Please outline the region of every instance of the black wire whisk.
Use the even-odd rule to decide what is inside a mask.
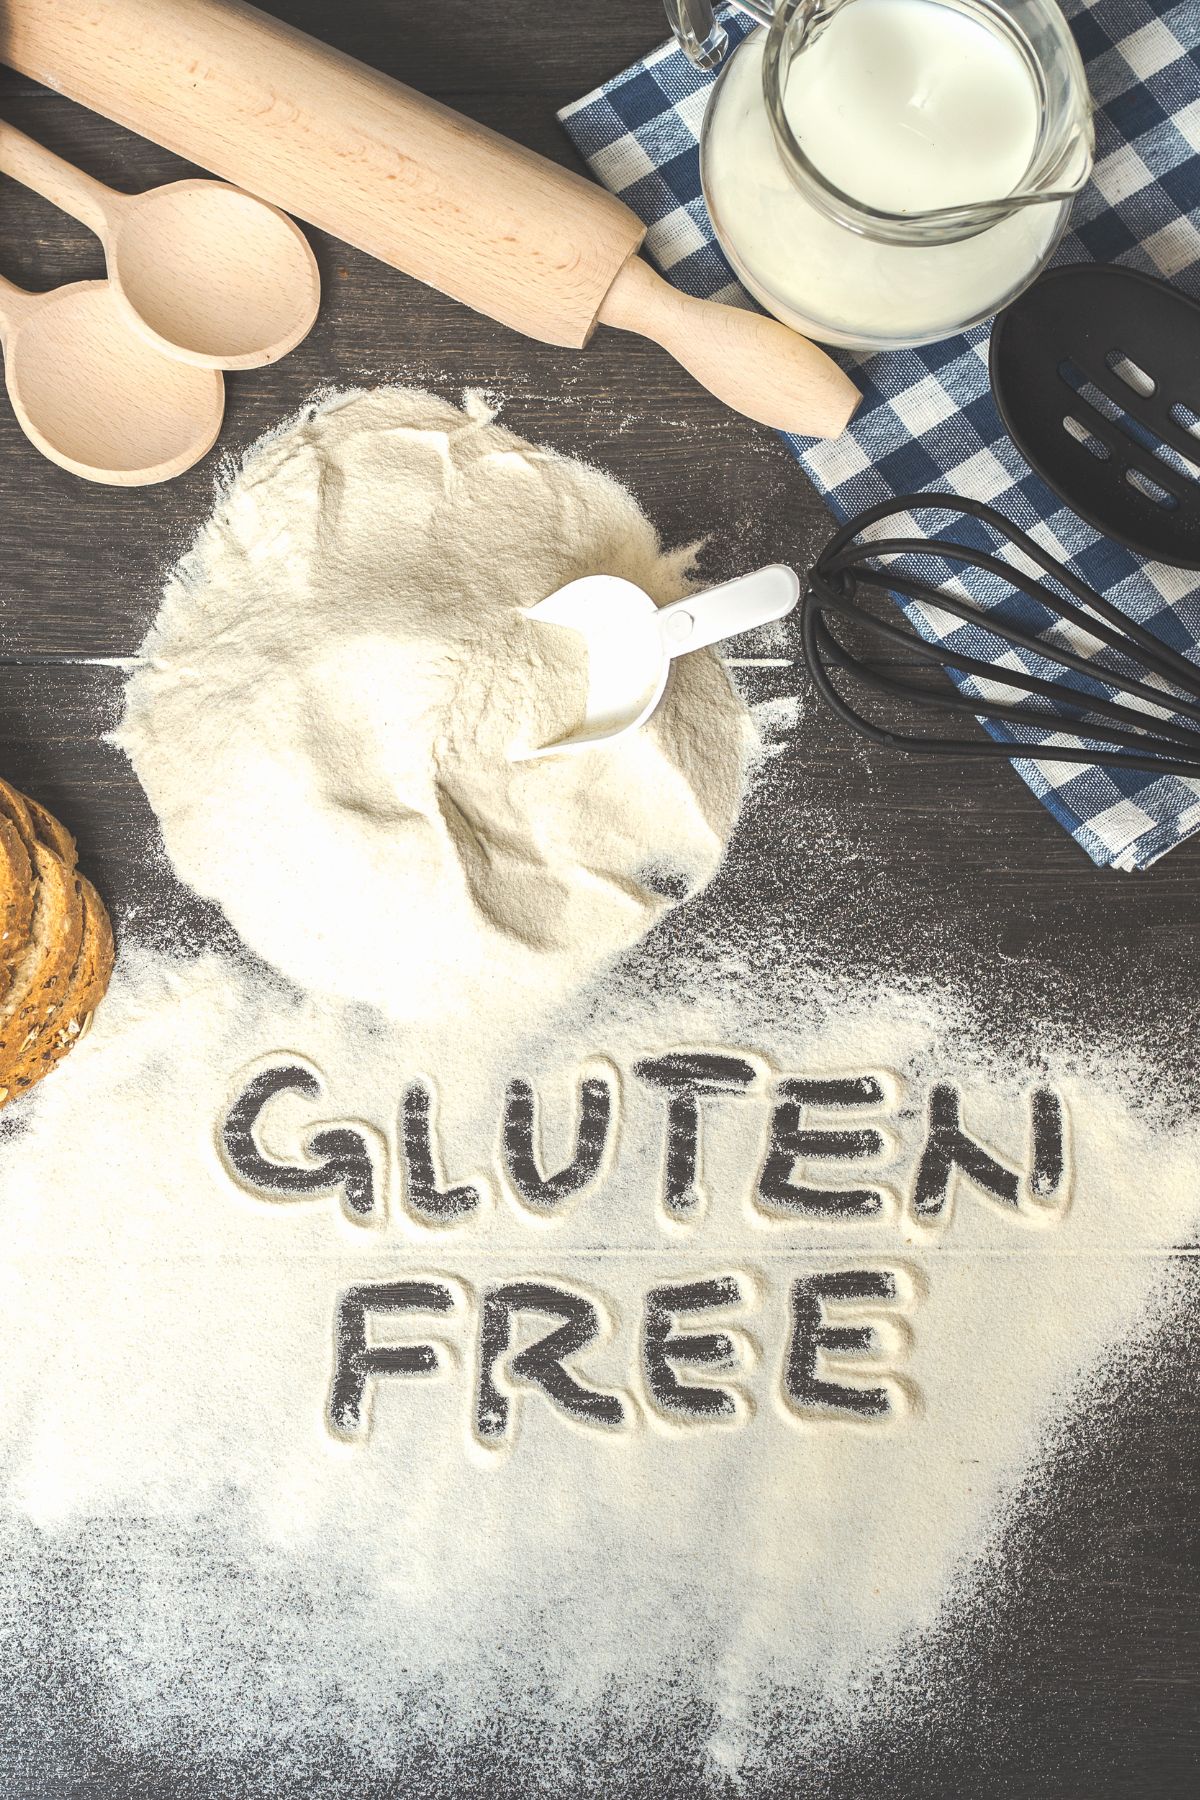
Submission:
[[[801,612],[804,651],[814,683],[828,706],[855,731],[889,748],[964,757],[989,756],[1101,765],[1150,773],[1200,776],[1200,667],[1123,613],[992,507],[954,495],[931,493],[900,496],[864,511],[842,527],[825,547],[810,573]],[[941,586],[886,566],[890,559],[928,555],[989,574],[1105,647],[1120,653],[1134,673],[1067,648]],[[1091,684],[1092,691],[926,640],[868,610],[863,597],[874,593],[925,603]],[[832,679],[835,669],[842,679],[888,699],[1007,726],[1068,734],[1074,743],[955,738],[896,730],[859,713]],[[857,539],[888,516],[927,510],[952,512],[977,519],[1040,569],[1065,594],[992,552],[952,541],[912,537]],[[876,641],[943,670],[1002,684],[1028,698],[1012,702],[991,700],[881,671],[845,645],[830,626],[838,618],[866,629]],[[1096,682],[1124,697],[1118,700],[1093,690]],[[1150,715],[1130,700],[1156,708]]]

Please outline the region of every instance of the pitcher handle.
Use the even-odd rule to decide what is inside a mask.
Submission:
[[[718,67],[728,47],[728,34],[715,18],[712,0],[664,0],[664,7],[670,27],[677,41],[697,68],[708,71]],[[772,0],[732,0],[738,9],[764,24],[770,24],[774,10]]]

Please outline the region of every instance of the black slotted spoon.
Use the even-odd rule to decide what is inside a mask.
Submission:
[[[1200,435],[1190,428],[1200,423],[1200,306],[1160,279],[1117,266],[1068,265],[1043,276],[997,318],[991,337],[990,378],[1001,420],[1028,463],[1071,508],[1095,528],[1151,560],[1186,568],[1200,568]]]

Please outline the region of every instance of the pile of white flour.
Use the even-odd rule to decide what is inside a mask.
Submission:
[[[685,593],[688,552],[662,553],[654,530],[628,493],[603,473],[515,438],[476,400],[465,413],[425,392],[390,388],[346,394],[307,412],[251,454],[167,588],[118,732],[157,813],[175,870],[197,892],[218,902],[250,947],[302,986],[373,1003],[397,1018],[485,1005],[577,982],[646,932],[671,903],[712,879],[737,814],[748,718],[715,656],[698,652],[677,662],[666,699],[649,726],[602,756],[564,756],[513,763],[508,750],[554,741],[582,718],[585,668],[576,635],[527,620],[521,611],[581,574],[623,575],[664,603]]]

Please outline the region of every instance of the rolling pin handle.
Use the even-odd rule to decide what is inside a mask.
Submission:
[[[718,399],[757,422],[798,435],[833,438],[844,430],[862,398],[848,376],[824,351],[781,323],[758,312],[688,297],[672,287],[636,254],[624,263],[598,310],[598,322],[652,339],[667,351]]]

